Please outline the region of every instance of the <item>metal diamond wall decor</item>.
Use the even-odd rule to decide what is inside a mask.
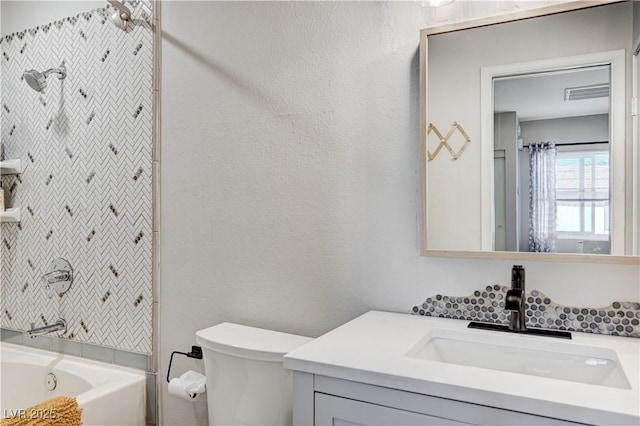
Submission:
[[[140,353],[151,354],[152,320],[152,178],[153,56],[152,3],[148,0],[127,1],[135,22],[124,32],[110,21],[111,7],[95,10],[3,37],[0,41],[1,117],[2,140],[5,158],[20,158],[27,164],[22,174],[1,177],[8,206],[22,207],[21,224],[0,224],[1,288],[1,320],[4,328],[26,330],[32,321],[38,326],[64,318],[69,326],[66,338]],[[74,281],[70,290],[61,297],[48,298],[40,279],[53,258],[67,258],[74,270]],[[63,81],[50,75],[45,93],[34,92],[23,80],[22,73],[30,68],[42,71],[65,64],[67,76]]]

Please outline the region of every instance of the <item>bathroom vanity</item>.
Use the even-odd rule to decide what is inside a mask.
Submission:
[[[571,340],[467,328],[467,321],[371,311],[324,335],[285,356],[285,367],[294,370],[294,425],[448,425],[471,424],[502,425],[550,425],[561,424],[640,425],[640,339],[573,333]]]

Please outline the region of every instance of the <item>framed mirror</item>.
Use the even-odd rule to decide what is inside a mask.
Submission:
[[[640,44],[640,3],[631,1],[573,2],[502,16],[425,29],[421,33],[421,167],[422,223],[421,247],[422,255],[520,258],[640,264],[638,255],[639,142],[632,103],[638,86],[636,45]]]

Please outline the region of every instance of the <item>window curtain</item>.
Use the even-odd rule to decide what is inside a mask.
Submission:
[[[529,145],[529,252],[556,252],[556,177],[555,172],[557,151],[554,143],[544,142]]]

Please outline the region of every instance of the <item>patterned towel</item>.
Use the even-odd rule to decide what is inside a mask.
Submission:
[[[81,418],[82,410],[78,405],[76,398],[64,397],[60,396],[45,401],[24,410],[16,410],[14,415],[0,420],[0,426],[49,426],[53,425],[60,426],[80,426],[82,423]]]

